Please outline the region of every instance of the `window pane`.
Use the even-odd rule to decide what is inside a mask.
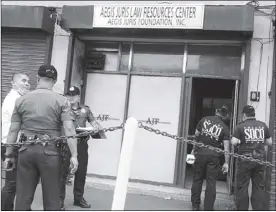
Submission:
[[[117,43],[93,43],[88,45],[88,48],[86,62],[86,67],[87,69],[91,69],[97,71],[117,71],[118,69],[119,49],[119,44]]]
[[[222,76],[226,77],[239,76],[240,74],[241,61],[242,47],[232,46],[199,46],[189,46],[188,49],[187,74],[196,74],[216,76]]]
[[[173,134],[177,134],[180,107],[179,106],[181,91],[181,83],[182,79],[179,77],[163,77],[141,76],[132,76],[131,81],[129,101],[128,117],[134,117],[145,125]],[[130,175],[131,179],[145,180],[150,181],[168,183],[173,183],[175,166],[176,152],[176,148],[177,142],[169,138],[155,135],[155,134],[139,129],[137,133],[133,154],[132,169]]]
[[[118,70],[123,71],[128,71],[129,58],[130,50],[130,44],[124,44],[126,43],[122,44],[122,52],[121,54],[120,69]]]
[[[85,96],[85,104],[91,108],[95,118],[103,128],[107,128],[119,125],[123,122],[126,91],[127,81],[127,75],[116,75],[93,73],[89,73],[87,76],[87,84]],[[87,171],[88,174],[93,174],[109,176],[117,176],[117,170],[119,162],[121,146],[122,131],[118,130],[111,133],[106,134],[107,138],[103,140],[99,139],[91,139],[88,141],[89,147],[88,151],[89,155]]]
[[[133,66],[132,71],[147,72],[163,72],[178,73],[182,73],[184,46],[180,45],[175,45],[155,44],[134,44]]]

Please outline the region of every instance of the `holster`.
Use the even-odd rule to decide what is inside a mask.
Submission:
[[[60,153],[62,160],[65,160],[68,154],[69,152],[70,154],[70,151],[67,143],[65,142],[67,141],[62,140],[58,140],[56,144],[60,151]]]

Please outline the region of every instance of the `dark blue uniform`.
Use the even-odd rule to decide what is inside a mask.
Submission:
[[[249,204],[248,187],[251,178],[252,181],[252,194],[251,201],[253,210],[265,210],[265,173],[265,169],[266,167],[255,162],[252,162],[238,159],[237,169],[237,187],[236,198],[237,210],[248,210]],[[268,128],[264,122],[258,121],[253,117],[240,123],[237,127],[232,137],[239,139],[241,143],[238,148],[238,153],[244,155],[254,157],[254,158],[264,160],[265,158],[265,140],[271,137]]]
[[[220,169],[220,154],[212,150],[205,148],[196,148],[196,153],[195,155],[196,159],[194,165],[194,170],[193,183],[191,191],[192,193],[191,200],[194,207],[198,207],[201,201],[200,197],[201,197],[202,186],[204,178],[206,177],[207,186],[206,187],[204,203],[204,210],[213,210],[213,208],[216,196],[216,182]],[[210,146],[221,148],[223,144],[223,140],[229,140],[229,129],[223,121],[221,117],[217,116],[209,116],[201,119],[196,128],[200,133],[198,141]]]

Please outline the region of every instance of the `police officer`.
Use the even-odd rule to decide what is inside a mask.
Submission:
[[[16,100],[15,106],[11,120],[11,125],[7,140],[7,143],[15,143],[20,129],[25,136],[25,141],[32,142],[56,137],[61,135],[61,126],[63,125],[64,131],[66,136],[75,135],[75,130],[73,122],[74,118],[66,98],[52,91],[52,89],[57,79],[57,72],[54,66],[48,65],[42,65],[38,71],[38,84],[36,90],[32,91]],[[60,203],[59,199],[60,187],[60,162],[59,151],[56,142],[52,141],[44,146],[40,143],[32,144],[25,143],[19,150],[17,169],[17,184],[15,210],[29,210],[33,200],[39,177],[41,178],[44,210],[60,210]],[[72,172],[76,171],[78,167],[77,152],[77,139],[68,139],[67,141],[72,155],[71,159],[72,167]],[[12,153],[14,147],[7,147],[5,163],[6,168],[12,169],[15,165]]]
[[[213,210],[213,208],[216,196],[216,181],[218,177],[220,170],[220,154],[214,151],[207,148],[202,148],[194,147],[192,152],[195,156],[193,182],[191,190],[191,199],[193,210],[199,210],[200,205],[201,201],[200,197],[201,197],[202,186],[204,178],[206,177],[206,187],[204,203],[204,210]],[[201,119],[196,127],[195,138],[196,142],[201,142],[205,144],[210,146],[220,148],[223,144],[225,150],[229,152],[229,130],[223,120],[227,117],[228,113],[228,108],[224,106],[217,109],[215,115],[216,116],[208,116]],[[225,162],[222,168],[222,172],[224,173],[228,172],[229,155],[225,155]]]
[[[242,155],[249,156],[257,159],[264,160],[265,158],[265,146],[272,146],[272,141],[270,133],[268,128],[266,124],[260,121],[256,120],[255,115],[255,110],[253,106],[248,105],[243,108],[243,120],[236,128],[231,141],[232,145],[238,145],[238,153]],[[248,188],[250,179],[252,180],[252,191],[251,202],[253,210],[265,210],[265,172],[266,166],[257,163],[245,160],[238,159],[237,170],[237,183],[236,200],[236,204],[237,210],[248,210],[249,204]]]
[[[77,148],[78,154],[79,167],[75,174],[74,185],[74,205],[83,208],[90,208],[91,206],[86,201],[83,196],[86,177],[87,172],[88,158],[88,146],[87,141],[89,140],[89,136],[78,138],[78,144]],[[80,90],[76,86],[72,86],[69,90],[66,95],[69,101],[72,110],[75,117],[75,128],[82,127],[86,127],[87,120],[96,132],[102,128],[95,119],[89,107],[85,105],[80,105]],[[65,186],[68,173],[68,165],[65,158],[64,165],[64,172],[62,180],[61,191],[60,200],[61,198],[61,207],[64,211],[64,203],[66,186]]]

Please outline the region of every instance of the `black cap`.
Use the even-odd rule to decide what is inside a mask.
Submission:
[[[78,87],[74,86],[72,86],[68,89],[70,90],[66,93],[66,95],[71,96],[80,95],[80,91]]]
[[[243,108],[242,113],[243,113],[247,115],[248,116],[255,116],[255,108],[254,107],[250,105],[247,105]]]
[[[38,72],[38,76],[43,77],[52,78],[50,79],[56,80],[57,78],[57,71],[55,67],[51,65],[42,65],[41,67],[40,65]]]
[[[216,109],[218,110],[216,112],[220,114],[221,116],[226,117],[228,116],[229,112],[229,111],[228,107],[224,105],[225,106],[222,106]]]

